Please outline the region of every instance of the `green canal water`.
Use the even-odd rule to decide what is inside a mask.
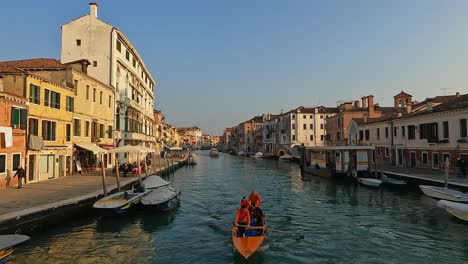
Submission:
[[[163,214],[147,214],[136,212],[127,216],[105,218],[91,214],[36,234],[32,239],[15,253],[9,263],[264,263],[468,263],[468,224],[458,221],[441,209],[437,208],[435,201],[422,195],[414,188],[403,190],[373,189],[351,184],[342,184],[315,177],[308,181],[302,181],[298,165],[271,160],[260,160],[223,154],[217,159],[211,159],[206,151],[195,152],[197,166],[180,168],[170,179],[175,187],[182,191],[182,202],[174,212]],[[247,195],[253,187],[264,199],[263,207],[268,219],[269,227],[286,231],[290,233],[270,233],[260,251],[246,261],[233,249],[230,234],[230,225],[221,223],[233,221],[235,209],[243,195]]]

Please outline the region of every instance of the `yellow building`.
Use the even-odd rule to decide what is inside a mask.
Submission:
[[[73,118],[73,130],[74,160],[79,162],[81,167],[89,166],[98,164],[101,160],[100,152],[104,149],[113,149],[115,144],[114,140],[115,92],[113,88],[101,82],[87,74],[87,68],[91,63],[86,60],[79,60],[79,61],[67,63],[71,68],[72,77],[75,95]],[[103,160],[105,167],[110,167],[115,163],[114,158],[109,155],[105,154]],[[74,169],[78,168],[74,165]]]

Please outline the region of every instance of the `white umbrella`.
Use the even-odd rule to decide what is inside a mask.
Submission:
[[[128,145],[124,145],[126,146],[119,147],[108,151],[108,153],[139,153],[137,154],[143,153],[147,153],[148,151],[142,149],[137,146]]]

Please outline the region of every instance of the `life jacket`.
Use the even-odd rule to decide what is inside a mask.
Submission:
[[[235,223],[239,224],[240,223],[245,223],[250,224],[250,214],[247,208],[239,208],[236,214],[235,221]]]

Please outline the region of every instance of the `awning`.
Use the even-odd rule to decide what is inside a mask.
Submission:
[[[108,151],[95,145],[91,143],[74,143],[75,145],[79,147],[90,151],[94,153],[92,154],[106,154],[107,152]]]
[[[99,144],[99,147],[104,148],[102,149],[109,150],[114,149],[117,147],[111,144]]]

